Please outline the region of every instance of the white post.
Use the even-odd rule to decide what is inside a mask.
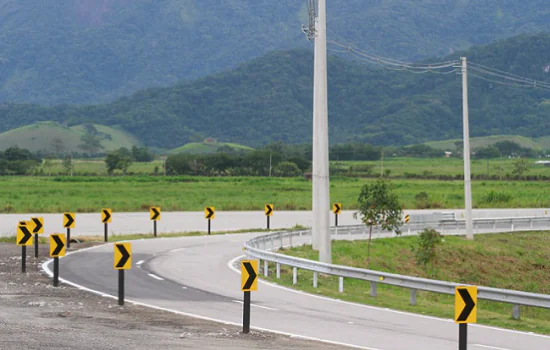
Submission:
[[[319,120],[317,103],[320,85],[319,82],[319,61],[320,56],[319,52],[320,48],[320,41],[316,39],[314,41],[314,62],[313,95],[313,134],[312,157],[312,212],[313,220],[311,238],[312,246],[313,250],[319,250],[318,226],[319,218],[319,165],[318,158],[319,154],[318,147],[318,139],[319,135],[318,126],[318,118]],[[315,27],[316,35],[317,37],[319,25],[317,17],[315,20]]]
[[[467,57],[461,57],[462,65],[462,75],[463,97],[463,138],[464,148],[463,152],[464,166],[464,180],[465,202],[465,213],[466,235],[467,239],[471,240],[474,238],[472,220],[472,201],[471,184],[470,161],[470,150],[469,127],[468,90],[467,65]]]
[[[297,268],[295,267],[293,267],[293,285],[296,285],[297,283]]]
[[[343,277],[339,277],[339,293],[343,293],[344,289],[344,279]]]
[[[326,15],[326,0],[318,0],[318,27],[316,27],[315,49],[314,90],[314,134],[313,159],[313,194],[314,196],[312,205],[314,213],[313,216],[313,240],[315,249],[315,243],[317,243],[319,251],[319,261],[326,263],[331,263],[331,252],[330,217],[329,158],[328,125],[327,58]]]

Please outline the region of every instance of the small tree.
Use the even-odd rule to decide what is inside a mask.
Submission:
[[[362,187],[361,192],[358,199],[359,211],[353,215],[356,219],[359,214],[362,220],[369,228],[369,234],[367,258],[367,268],[370,261],[370,249],[372,237],[372,227],[380,225],[383,230],[394,231],[397,235],[401,234],[400,228],[402,224],[402,210],[397,196],[392,191],[392,186],[383,179],[379,179],[372,185],[367,184]]]
[[[525,159],[518,159],[514,164],[514,168],[512,172],[512,175],[520,177],[525,173],[523,172],[527,172],[529,171],[528,166],[528,161]]]
[[[73,172],[73,162],[72,155],[67,155],[67,156],[63,158],[62,163],[63,167],[68,175],[72,176]]]
[[[52,158],[48,157],[47,157],[43,159],[42,168],[45,169],[49,177],[51,174],[51,168],[53,167],[54,163]]]
[[[431,228],[428,228],[422,231],[418,237],[417,244],[413,249],[415,256],[417,265],[422,265],[427,275],[428,273],[428,265],[431,264],[432,275],[433,273],[436,260],[437,256],[438,247],[442,242],[442,238],[441,234],[437,231]]]
[[[95,135],[91,134],[83,134],[80,139],[82,143],[78,147],[84,151],[90,154],[96,154],[99,150],[105,148],[101,145],[101,141],[99,137]]]

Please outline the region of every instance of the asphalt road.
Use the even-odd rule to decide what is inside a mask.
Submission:
[[[266,218],[263,212],[254,211],[242,212],[223,212],[217,211],[215,219],[211,221],[212,231],[251,229],[259,229],[266,228]],[[163,212],[158,223],[158,230],[159,234],[165,233],[198,231],[207,231],[207,223],[203,212]],[[137,233],[151,233],[153,226],[148,212],[134,213],[121,213],[113,212],[113,220],[108,229],[110,235],[119,235]],[[44,216],[45,234],[66,232],[62,225],[62,214],[4,214],[0,215],[0,236],[15,236],[17,221],[28,220],[32,216]],[[271,219],[271,228],[288,228],[298,224],[303,226],[312,227],[312,216],[310,211],[276,211]],[[71,236],[103,235],[104,226],[101,222],[100,213],[76,213],[76,227],[71,230]],[[539,216],[549,216],[548,209],[480,209],[472,211],[474,216],[479,218],[486,217]],[[360,224],[359,220],[353,218],[354,211],[343,211],[339,218],[339,225],[349,225]],[[434,212],[433,210],[406,210],[404,214],[416,215]],[[459,220],[463,218],[463,210],[450,210],[442,209],[437,212],[453,212]],[[331,214],[331,225],[334,225],[334,216]]]
[[[127,272],[126,289],[127,299],[143,304],[230,323],[241,323],[242,311],[240,285],[240,277],[232,265],[242,253],[242,244],[256,234],[241,234],[204,237],[170,238],[132,242],[133,256],[133,269]],[[252,326],[255,327],[374,350],[449,350],[457,348],[458,327],[451,321],[338,301],[293,291],[266,283],[261,283],[258,291],[252,293]],[[62,278],[71,282],[108,295],[117,295],[117,273],[113,269],[113,245],[106,245],[68,255],[60,261],[60,273]],[[474,325],[469,326],[469,350],[519,350],[550,349],[550,337]]]

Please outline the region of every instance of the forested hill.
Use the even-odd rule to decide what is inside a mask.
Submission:
[[[0,131],[42,120],[53,120],[71,125],[91,122],[112,126],[118,125],[137,136],[148,146],[171,148],[207,137],[254,146],[276,140],[292,143],[311,141],[312,97],[312,52],[307,50],[293,50],[272,53],[242,65],[235,69],[187,83],[181,83],[170,88],[144,90],[110,104],[83,107],[61,106],[49,108],[32,105],[17,105],[5,104],[0,107]],[[433,140],[460,138],[462,133],[462,100],[461,79],[459,75],[416,74],[388,71],[362,63],[331,57],[329,61],[329,117],[331,142],[362,141],[378,144],[410,144]],[[472,137],[496,134],[517,134],[533,137],[550,135],[550,91],[509,87],[475,79],[472,74],[470,81],[470,125]],[[447,60],[457,59],[462,55],[468,56],[470,61],[540,80],[546,80],[550,70],[550,35],[541,34],[533,36],[520,36],[443,58]]]
[[[0,1],[0,102],[38,103],[51,105],[63,103],[94,103],[107,102],[145,88],[164,86],[213,74],[273,51],[294,48],[306,48],[308,44],[299,28],[307,21],[306,0],[242,0],[238,1],[198,0],[22,0],[7,1]],[[328,5],[329,38],[352,43],[381,55],[409,60],[445,55],[457,50],[522,33],[533,33],[550,30],[548,2],[543,0],[520,1],[516,0],[414,0],[329,0]]]

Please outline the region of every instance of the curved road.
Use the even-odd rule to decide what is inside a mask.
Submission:
[[[232,264],[242,255],[243,243],[257,234],[240,234],[133,241],[132,245],[133,253],[133,268],[127,272],[126,287],[127,300],[155,307],[229,323],[241,324],[242,311],[240,285],[240,277]],[[252,292],[252,308],[251,323],[253,327],[372,350],[453,350],[457,348],[458,327],[451,321],[344,302],[293,291],[267,283],[261,283],[257,292]],[[61,259],[60,266],[61,278],[74,284],[107,295],[117,296],[117,273],[113,269],[113,246],[109,244],[71,254]],[[470,325],[469,330],[469,350],[521,350],[550,349],[550,337],[475,325]],[[50,263],[44,263],[46,271],[51,269]]]

